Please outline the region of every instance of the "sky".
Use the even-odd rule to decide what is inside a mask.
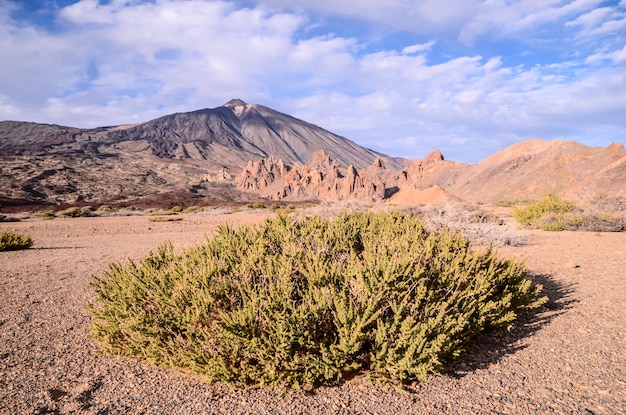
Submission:
[[[264,105],[312,123],[350,139],[363,146],[393,156],[415,159],[439,148],[447,159],[474,163],[514,143],[530,138],[574,140],[590,146],[607,146],[613,142],[626,143],[626,0],[274,0],[224,1],[202,0],[0,0],[0,120],[28,121],[86,128],[143,122],[171,113],[218,107],[233,98]]]

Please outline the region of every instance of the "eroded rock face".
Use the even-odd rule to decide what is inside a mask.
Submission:
[[[614,143],[606,148],[585,146],[576,142],[529,140],[513,145],[476,164],[470,165],[446,160],[440,150],[433,151],[424,158],[405,163],[406,167],[399,171],[386,168],[384,159],[376,159],[373,164],[361,170],[351,166],[345,167],[334,161],[328,153],[319,151],[314,154],[311,164],[295,166],[290,170],[285,167],[282,174],[273,172],[279,170],[270,164],[279,162],[273,159],[249,163],[249,167],[238,176],[237,183],[240,189],[253,191],[264,197],[293,200],[314,199],[326,201],[358,200],[366,203],[383,201],[395,204],[420,204],[445,200],[458,200],[492,202],[525,198],[539,198],[549,191],[557,190],[564,197],[580,201],[601,197],[622,197],[626,190],[626,150],[622,144]]]
[[[376,159],[373,165],[359,171],[352,165],[345,167],[334,161],[326,151],[320,150],[314,153],[311,164],[288,167],[281,160],[271,157],[256,161],[251,161],[235,179],[236,186],[243,191],[250,191],[275,200],[295,200],[314,199],[326,201],[356,200],[376,202],[385,199],[385,178],[391,179],[393,172],[385,168],[385,162],[381,159]]]

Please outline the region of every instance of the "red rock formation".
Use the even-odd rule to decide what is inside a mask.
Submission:
[[[251,161],[235,179],[236,186],[242,190],[256,193],[275,200],[291,200],[314,199],[328,201],[351,200],[359,200],[371,202],[382,201],[385,196],[385,178],[392,178],[392,172],[386,169],[383,159],[376,159],[373,165],[359,172],[351,165],[347,168],[337,163],[322,149],[314,153],[313,159],[310,165],[294,166],[290,168],[286,167],[283,162],[272,157],[257,161]]]

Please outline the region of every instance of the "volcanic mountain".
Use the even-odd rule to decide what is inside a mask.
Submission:
[[[164,116],[145,123],[88,129],[25,122],[5,121],[0,123],[0,204],[10,205],[23,204],[100,203],[129,200],[157,195],[187,194],[207,196],[220,200],[246,200],[246,196],[239,193],[229,181],[250,161],[272,156],[294,165],[310,163],[316,150],[324,150],[341,164],[364,168],[380,157],[392,168],[402,167],[397,160],[364,148],[349,140],[311,124],[261,105],[250,104],[238,99],[234,99],[220,107]]]

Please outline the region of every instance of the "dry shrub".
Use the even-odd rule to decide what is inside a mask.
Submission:
[[[41,218],[50,220],[55,218],[57,213],[52,210],[48,210],[46,211],[40,211],[35,213],[35,216]]]
[[[171,216],[153,216],[149,218],[150,223],[151,222],[174,222],[183,221],[183,217]]]
[[[28,235],[24,235],[11,231],[2,231],[0,234],[0,251],[10,251],[26,249],[32,246],[33,242],[32,238]]]
[[[596,198],[586,201],[580,213],[581,220],[577,227],[579,230],[599,232],[617,232],[626,231],[626,197],[596,197]]]
[[[318,216],[325,219],[328,219],[336,217],[346,212],[350,212],[355,213],[359,212],[378,211],[383,210],[383,206],[380,205],[373,209],[372,206],[359,201],[348,201],[344,200],[342,201],[332,202],[324,201],[317,205],[308,206],[303,210],[303,214],[307,216]]]
[[[469,239],[486,245],[491,243],[495,246],[502,246],[506,245],[519,246],[524,245],[528,243],[528,238],[508,226],[505,221],[501,219],[495,214],[482,210],[478,210],[473,206],[451,203],[444,204],[433,204],[418,208],[411,209],[412,213],[425,217],[425,226],[430,230],[440,230],[445,228],[449,228],[459,232]]]

